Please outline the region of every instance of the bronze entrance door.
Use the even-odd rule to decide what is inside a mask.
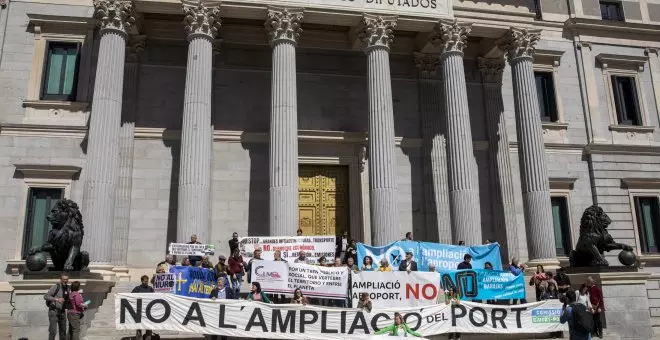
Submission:
[[[299,170],[299,226],[305,236],[310,235],[339,235],[345,231],[349,230],[348,205],[348,166],[332,166],[300,165]]]

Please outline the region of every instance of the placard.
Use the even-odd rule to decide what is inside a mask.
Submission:
[[[156,273],[154,277],[153,287],[155,292],[168,293],[174,293],[175,291],[176,279],[176,275],[173,273]]]
[[[214,272],[206,268],[186,266],[171,266],[169,272],[175,276],[175,294],[185,296],[203,298],[208,298],[212,290],[216,284]]]
[[[446,291],[451,287],[455,287],[461,299],[480,300],[499,300],[520,299],[525,298],[525,280],[523,275],[517,276],[507,271],[476,269],[445,271],[440,274],[441,285]]]
[[[428,337],[452,332],[482,334],[529,334],[568,331],[567,324],[560,324],[558,316],[562,314],[562,305],[557,301],[544,301],[522,305],[506,306],[480,304],[469,302],[454,304],[437,304],[419,308],[386,308],[375,306],[370,313],[355,309],[333,308],[314,306],[268,304],[250,301],[198,299],[160,293],[117,293],[115,299],[115,318],[117,330],[132,330],[143,329],[248,338],[345,340],[350,339],[371,339],[380,330],[393,324],[394,313],[399,312],[412,330],[423,337]]]
[[[347,267],[326,267],[297,263],[289,263],[281,261],[274,261],[254,260],[252,267],[252,274],[253,282],[258,280],[263,291],[276,294],[283,294],[287,296],[291,296],[296,288],[300,289],[305,296],[314,297],[333,299],[345,299],[347,294],[349,270]]]
[[[265,260],[273,260],[275,251],[279,250],[283,259],[289,262],[294,262],[298,257],[301,250],[306,253],[306,262],[309,264],[316,264],[321,256],[325,256],[330,261],[334,260],[336,239],[334,236],[293,236],[289,237],[239,237],[239,248],[246,263],[253,258],[254,250],[259,248],[262,252],[261,258]]]
[[[177,243],[170,243],[168,247],[168,254],[175,256],[197,256],[214,255],[215,250],[215,246],[211,244],[199,244]]]
[[[352,277],[351,290],[353,305],[356,306],[361,293],[368,293],[374,307],[407,307],[426,306],[444,302],[444,294],[442,290],[439,286],[439,281],[440,277],[438,273],[426,272],[413,272],[409,273],[405,272],[352,272]]]

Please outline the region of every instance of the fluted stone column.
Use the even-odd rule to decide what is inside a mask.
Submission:
[[[138,94],[139,71],[140,67],[139,60],[139,55],[145,49],[146,35],[131,35],[126,50],[126,60],[124,76],[122,119],[119,134],[119,174],[117,190],[115,201],[115,218],[113,236],[113,244],[112,263],[117,266],[125,266],[127,258],[131,200],[134,151],[134,133]]]
[[[100,265],[110,264],[112,257],[112,250],[115,203],[115,191],[117,186],[119,165],[119,148],[118,141],[121,122],[123,82],[124,74],[125,52],[127,33],[134,20],[134,11],[131,1],[107,0],[94,1],[95,16],[100,27],[100,40],[92,107],[89,125],[87,156],[82,213],[86,222],[90,227],[85,230],[85,248],[90,254],[90,260],[93,264]]]
[[[396,196],[396,165],[394,153],[395,143],[392,92],[389,57],[390,44],[393,40],[393,31],[396,27],[396,17],[365,15],[359,28],[359,38],[367,58],[368,68],[368,84],[369,138],[368,142],[369,162],[370,205],[372,232],[372,243],[377,246],[384,245],[402,237],[398,229],[396,217],[397,213]]]
[[[489,152],[491,175],[491,201],[493,208],[494,229],[495,233],[494,238],[505,248],[506,253],[502,254],[504,259],[519,258],[518,228],[516,218],[514,191],[509,145],[502,99],[502,75],[505,64],[503,58],[495,59],[478,58],[478,68],[481,74],[482,84],[484,95],[484,105],[487,121],[487,131],[489,142]]]
[[[434,54],[414,53],[414,63],[418,69],[418,74],[420,94],[421,118],[424,156],[423,161],[423,170],[425,180],[430,178],[432,183],[427,183],[425,189],[427,213],[426,223],[427,227],[437,229],[439,243],[452,244],[452,236],[448,189],[446,143],[445,139],[446,131],[444,113],[443,90],[440,82],[436,77],[436,70],[440,62],[439,56]]]
[[[302,30],[300,27],[303,17],[302,9],[268,8],[268,18],[265,24],[266,29],[273,52],[272,59],[271,98],[269,160],[269,212],[270,236],[286,236],[295,235],[298,225],[298,141],[297,112],[296,59],[296,44]]]
[[[511,28],[499,43],[500,49],[504,51],[511,66],[513,83],[517,136],[525,221],[530,260],[543,263],[556,262],[556,257],[547,165],[545,155],[538,99],[533,69],[533,59],[535,47],[540,37],[540,31]]]
[[[212,120],[212,81],[213,41],[220,25],[219,10],[217,6],[207,6],[202,2],[190,4],[184,2],[184,24],[189,44],[188,49],[181,143],[181,152],[178,190],[177,239],[180,242],[188,241],[191,234],[196,234],[201,243],[209,242],[210,227],[211,176],[213,131]]]
[[[465,241],[467,245],[482,244],[478,173],[473,147],[463,57],[463,50],[466,45],[468,36],[471,30],[471,25],[442,20],[436,27],[430,38],[432,45],[442,49],[441,62],[443,78],[447,134],[448,182],[451,214],[454,242]]]

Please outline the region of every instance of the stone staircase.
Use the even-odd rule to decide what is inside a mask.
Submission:
[[[139,282],[117,282],[108,294],[94,314],[87,317],[91,319],[91,322],[83,332],[83,340],[134,340],[136,332],[133,330],[117,330],[115,326],[115,297],[117,293],[124,293],[131,292],[134,287],[140,284]],[[197,340],[206,338],[202,335],[197,335],[186,333],[159,331],[158,333],[162,339],[176,339]]]

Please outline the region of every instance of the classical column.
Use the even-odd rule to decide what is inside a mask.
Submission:
[[[271,236],[293,236],[298,228],[298,157],[297,98],[296,75],[296,44],[302,30],[300,26],[303,16],[302,10],[279,8],[269,8],[267,13],[268,17],[265,26],[273,52],[272,58],[269,163],[269,219]]]
[[[516,217],[513,181],[508,139],[502,99],[502,75],[505,64],[503,58],[495,59],[478,58],[478,68],[481,74],[482,84],[484,95],[484,105],[487,121],[487,131],[489,142],[489,154],[491,174],[491,200],[493,211],[495,238],[505,249],[506,253],[502,254],[505,259],[518,258],[519,254],[518,241],[518,229]]]
[[[431,183],[426,183],[425,188],[427,213],[426,214],[426,222],[427,228],[433,228],[437,230],[439,243],[452,244],[452,235],[447,180],[447,159],[445,139],[446,129],[444,122],[444,115],[443,90],[440,82],[436,77],[436,70],[440,61],[439,56],[434,54],[414,53],[414,63],[418,69],[418,74],[420,94],[421,119],[423,143],[423,171],[425,180],[431,179]]]
[[[115,219],[114,223],[112,263],[117,266],[125,266],[127,258],[129,228],[130,224],[130,215],[134,151],[134,133],[138,94],[139,68],[140,70],[139,57],[140,53],[145,49],[146,35],[131,35],[126,50],[126,61],[124,73],[123,102],[121,126],[119,132],[119,173],[117,191],[115,199]]]
[[[179,181],[178,187],[177,240],[181,242],[188,241],[191,234],[196,234],[201,242],[210,242],[210,219],[211,177],[213,130],[211,104],[212,100],[213,50],[213,42],[220,24],[218,5],[208,6],[202,2],[183,5],[185,30],[189,44],[187,62],[181,142]]]
[[[370,204],[372,235],[372,243],[377,246],[384,245],[402,237],[397,225],[396,184],[396,165],[394,153],[395,147],[393,108],[389,56],[390,45],[393,40],[393,31],[396,26],[396,17],[386,16],[375,16],[364,14],[359,29],[359,38],[367,58],[368,68],[368,84],[369,138],[368,136]]]
[[[84,242],[92,263],[101,265],[110,264],[112,257],[112,245],[115,205],[115,193],[117,185],[119,164],[119,147],[118,142],[121,120],[126,38],[131,25],[134,21],[134,11],[131,1],[107,0],[96,0],[94,4],[96,18],[100,27],[100,40],[91,113],[89,127],[83,203],[84,220],[90,227],[86,229]]]
[[[517,137],[525,220],[530,261],[546,263],[556,263],[556,258],[547,166],[545,157],[539,105],[533,68],[533,59],[535,47],[540,37],[540,31],[511,28],[499,42],[500,49],[504,51],[512,69]]]
[[[474,154],[470,125],[470,117],[463,59],[463,50],[466,45],[468,36],[471,30],[471,25],[442,20],[436,27],[430,38],[431,44],[441,49],[441,63],[443,79],[447,135],[448,181],[450,205],[454,242],[465,241],[467,245],[477,245],[482,243],[478,176],[476,160]]]

